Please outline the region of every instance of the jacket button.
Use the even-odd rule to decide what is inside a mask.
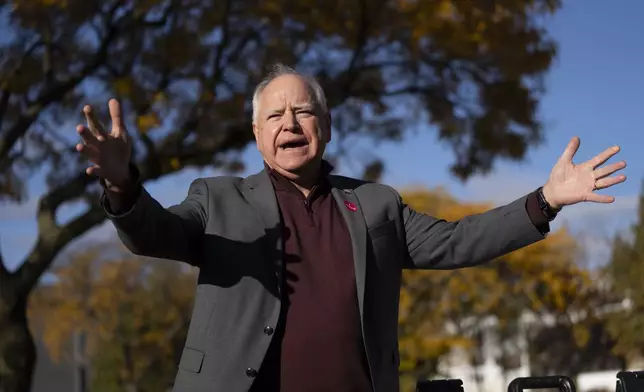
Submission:
[[[253,378],[257,377],[258,373],[257,370],[256,370],[252,368],[247,368],[245,373],[249,378]]]
[[[271,327],[270,326],[266,326],[265,328],[264,326],[264,334],[265,334],[269,336],[273,334],[274,333],[274,329]]]

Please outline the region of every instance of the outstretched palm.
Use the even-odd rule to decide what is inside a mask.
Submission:
[[[129,164],[131,148],[118,100],[112,99],[109,103],[109,110],[113,129],[108,134],[97,119],[91,107],[88,105],[83,108],[87,121],[87,126],[81,125],[77,126],[77,130],[84,143],[76,145],[76,149],[86,155],[93,165],[86,169],[87,175],[95,175],[104,179],[109,183],[118,186],[125,184],[129,178]]]
[[[627,178],[623,175],[611,176],[615,172],[625,167],[626,163],[622,161],[601,167],[606,161],[619,152],[619,147],[615,146],[604,151],[588,161],[577,165],[572,161],[580,145],[579,137],[575,137],[570,142],[561,157],[553,168],[548,181],[544,188],[544,195],[550,204],[555,208],[587,201],[601,203],[610,203],[614,201],[614,197],[596,193],[593,191],[604,189],[622,182]]]

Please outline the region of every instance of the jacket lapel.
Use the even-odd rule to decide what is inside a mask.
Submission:
[[[268,243],[268,253],[274,269],[274,274],[277,279],[278,285],[278,290],[281,290],[283,275],[283,265],[282,255],[283,251],[281,219],[275,192],[267,172],[264,170],[256,174],[249,176],[244,181],[245,185],[242,189],[243,194],[249,202],[255,209],[262,221]]]
[[[352,243],[354,264],[356,279],[357,292],[360,315],[362,321],[364,313],[363,308],[366,277],[367,229],[363,213],[358,199],[353,190],[349,189],[340,189],[333,185],[332,191],[333,195],[346,222],[350,233]],[[334,184],[333,177],[330,177],[331,183]]]
[[[244,180],[245,185],[242,189],[243,194],[255,209],[262,221],[269,246],[268,250],[272,257],[274,272],[278,282],[278,286],[280,290],[283,282],[283,262],[282,258],[283,248],[280,212],[274,190],[267,171],[263,170],[259,173],[248,177]],[[332,186],[332,193],[344,218],[351,236],[358,302],[361,320],[364,314],[364,298],[366,278],[367,248],[367,229],[362,209],[353,189],[343,189],[333,176],[328,176]]]

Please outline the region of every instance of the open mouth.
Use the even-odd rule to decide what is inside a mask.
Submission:
[[[301,140],[297,141],[292,141],[281,144],[278,146],[282,149],[290,149],[303,147],[308,145],[308,142],[305,140]]]

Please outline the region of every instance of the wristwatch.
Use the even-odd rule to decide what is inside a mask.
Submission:
[[[556,209],[551,206],[547,201],[543,193],[543,187],[539,187],[537,190],[537,200],[540,208],[544,215],[550,221],[554,220],[558,213],[562,209]]]

